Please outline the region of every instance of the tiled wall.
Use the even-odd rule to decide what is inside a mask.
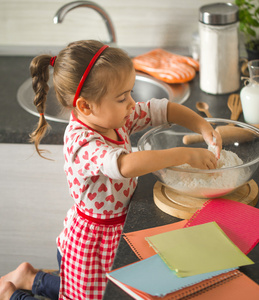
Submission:
[[[110,16],[114,24],[117,36],[118,45],[122,47],[169,47],[174,46],[184,47],[189,45],[192,33],[197,30],[198,17],[199,7],[205,4],[217,2],[225,2],[227,1],[199,0],[96,0],[95,2],[104,8]],[[0,46],[60,45],[64,45],[73,40],[86,39],[94,38],[104,40],[108,37],[106,29],[100,16],[94,11],[88,8],[80,8],[69,12],[62,24],[53,25],[53,16],[60,7],[71,1],[51,0],[0,0]]]

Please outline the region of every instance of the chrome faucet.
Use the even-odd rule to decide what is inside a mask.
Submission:
[[[96,11],[100,14],[104,21],[106,25],[108,32],[110,40],[104,43],[110,44],[114,44],[115,45],[117,41],[113,24],[112,23],[111,19],[108,14],[102,7],[91,1],[75,1],[66,4],[61,7],[56,13],[53,19],[54,24],[57,24],[62,22],[66,14],[70,11],[76,8],[81,7],[87,7],[92,9]]]

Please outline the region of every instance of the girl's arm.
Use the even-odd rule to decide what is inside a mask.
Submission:
[[[195,132],[201,133],[200,129],[203,125],[207,126],[207,121],[192,110],[185,106],[176,103],[168,102],[167,111],[167,119],[169,123],[174,123],[185,127]]]
[[[185,147],[177,147],[175,148],[160,150],[155,150],[141,151],[128,154],[122,154],[118,159],[118,166],[121,173],[126,178],[144,175],[167,167],[180,165],[186,163],[190,164],[193,167],[203,169],[212,169],[217,167],[217,159],[214,154],[206,149]],[[203,118],[190,109],[179,104],[168,102],[167,118],[168,122],[178,124],[198,133],[202,134],[207,144],[216,145],[216,154],[218,158],[221,148],[221,138],[218,132],[216,132],[208,122]],[[214,136],[215,142],[213,139]]]
[[[221,137],[219,133],[213,129],[209,122],[208,122],[192,110],[182,105],[175,103],[170,103],[169,101],[168,105],[167,116],[168,122],[177,124],[187,128],[193,131],[201,134],[208,145],[212,145],[216,147],[216,155],[218,159],[220,157],[220,153],[222,146],[222,142]]]
[[[168,167],[173,166],[177,166],[182,164],[187,163],[194,167],[202,169],[211,169],[216,168],[217,160],[214,154],[206,149],[198,148],[177,147],[175,148],[160,150],[151,150],[135,152],[128,154],[122,154],[118,159],[118,165],[120,172],[124,177],[128,178],[135,177],[143,175]]]

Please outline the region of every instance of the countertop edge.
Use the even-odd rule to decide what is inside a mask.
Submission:
[[[11,45],[0,45],[0,56],[34,56],[39,55],[44,53],[45,54],[56,54],[62,50],[67,45],[63,44],[65,45],[17,45],[19,46]],[[125,47],[118,44],[117,46],[121,48],[127,52],[131,57],[137,56],[138,55],[152,50],[157,47],[129,47],[125,46]],[[162,47],[162,48],[173,52],[177,54],[188,55],[189,55],[189,51],[188,47]]]

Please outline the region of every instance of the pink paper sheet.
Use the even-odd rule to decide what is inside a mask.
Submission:
[[[203,207],[199,210],[197,210],[184,227],[188,227],[215,221],[227,235],[240,249],[243,253],[247,254],[255,247],[259,240],[259,209],[236,201],[225,199],[212,199],[204,203]]]

